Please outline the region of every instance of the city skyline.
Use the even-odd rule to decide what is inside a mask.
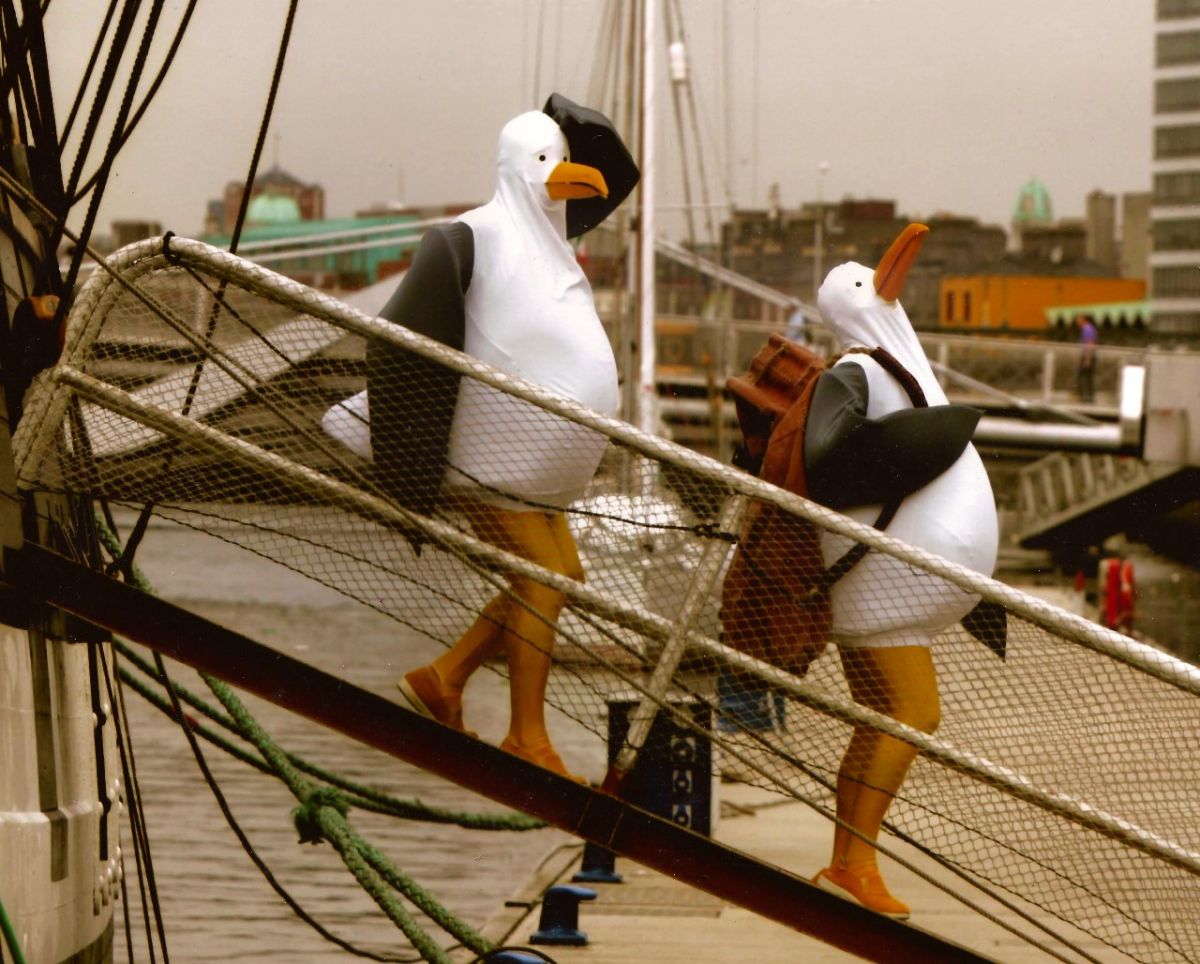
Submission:
[[[902,212],[920,218],[943,210],[1007,227],[1018,190],[1032,176],[1047,185],[1058,217],[1081,217],[1087,192],[1149,191],[1153,84],[1153,2],[1122,0],[1079,18],[1079,3],[1018,0],[1004,6],[917,0],[898,5],[869,0],[681,0],[682,12],[711,202],[731,200],[740,207],[766,206],[769,186],[778,182],[783,207],[848,196],[893,198]],[[331,216],[394,200],[417,204],[485,201],[493,190],[494,143],[501,124],[556,89],[585,103],[593,83],[604,4],[575,0],[485,0],[448,4],[358,2],[344,7],[311,0],[300,5],[261,171],[277,162],[300,179],[324,185]],[[207,202],[246,174],[286,11],[284,0],[246,5],[211,0],[198,6],[171,73],[119,160],[99,217],[100,231],[116,218],[149,218],[183,234],[200,232]],[[57,109],[62,124],[103,14],[103,4],[60,0],[46,13]],[[674,211],[684,201],[664,49],[659,51],[659,205]],[[156,70],[185,5],[173,0],[166,6],[146,71]],[[678,237],[682,219],[675,213],[662,223]],[[99,136],[106,141],[112,118],[104,117]]]

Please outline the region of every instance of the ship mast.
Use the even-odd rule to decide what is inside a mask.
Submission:
[[[638,319],[638,386],[635,424],[647,434],[657,434],[657,392],[655,318],[656,313],[655,296],[655,205],[656,201],[655,156],[656,93],[655,76],[658,31],[655,0],[642,0],[642,49],[640,83],[641,96],[639,217]]]

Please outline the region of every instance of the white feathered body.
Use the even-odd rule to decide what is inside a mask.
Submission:
[[[832,588],[833,634],[842,645],[879,646],[928,645],[932,636],[958,621],[974,607],[980,597],[879,552],[871,552]],[[930,483],[906,497],[886,530],[887,535],[989,576],[993,572],[998,548],[998,527],[993,493],[982,461],[974,446],[969,444],[953,465]],[[870,303],[863,289],[871,270],[850,263],[832,271],[821,292],[822,313],[844,346],[884,347],[917,379],[930,406],[948,403],[900,304]],[[882,366],[864,354],[847,354],[838,364],[858,364],[866,374],[869,388],[867,418],[876,418],[913,406],[903,388]],[[826,565],[834,563],[852,544],[848,539],[826,532],[821,542]],[[883,506],[859,506],[845,513],[868,525],[875,523]],[[846,304],[850,297],[859,299],[858,304]],[[849,286],[840,293],[835,288],[840,284]],[[845,278],[834,277],[845,268]]]
[[[566,237],[566,201],[551,201],[546,190],[547,173],[568,156],[566,140],[560,128],[548,115],[534,110],[511,120],[500,133],[496,194],[490,202],[460,216],[471,229],[473,248],[471,277],[464,298],[464,352],[502,371],[529,380],[605,415],[617,413],[618,381],[614,353],[596,312],[591,288]],[[445,485],[516,511],[565,506],[581,496],[598,468],[607,440],[605,436],[465,376],[461,379],[451,427]],[[370,458],[369,400],[365,391],[332,407],[322,420],[325,431],[365,458]]]
[[[529,255],[527,239],[502,206],[493,202],[464,216],[475,237],[475,270],[466,299],[465,352],[509,374],[517,375],[606,414],[616,414],[618,400],[617,368],[609,340],[596,312],[591,289],[582,271],[552,271]],[[461,383],[450,440],[448,484],[455,486],[485,485],[480,496],[504,505],[512,502],[488,490],[510,493],[531,502],[563,506],[579,497],[596,471],[607,442],[606,437],[466,377]],[[575,264],[573,254],[564,239],[560,242]]]

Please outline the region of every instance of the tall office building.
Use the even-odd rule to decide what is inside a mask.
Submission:
[[[1118,256],[1116,240],[1116,222],[1117,200],[1115,195],[1099,190],[1092,190],[1085,199],[1085,249],[1086,257],[1100,265],[1109,273],[1116,273],[1118,268]]]
[[[1155,80],[1155,114],[1152,205],[1151,304],[1155,337],[1200,339],[1200,133],[1200,0],[1157,0]]]
[[[1123,193],[1121,200],[1121,225],[1119,275],[1149,281],[1149,260],[1151,245],[1151,195],[1149,191]]]

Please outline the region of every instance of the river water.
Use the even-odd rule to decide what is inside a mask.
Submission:
[[[254,961],[297,962],[346,961],[351,955],[321,938],[288,909],[249,860],[223,818],[178,727],[127,687],[125,697],[171,960],[183,962]],[[437,644],[398,627],[396,623],[319,585],[209,537],[176,527],[154,524],[138,552],[138,562],[160,595],[370,691],[393,696],[395,678],[441,651]],[[387,953],[412,954],[407,942],[360,889],[329,845],[299,844],[289,815],[296,802],[283,786],[202,741],[209,762],[239,824],[280,881],[308,912],[341,938]],[[445,825],[398,820],[352,810],[350,819],[361,834],[465,921],[478,928],[567,835],[552,829],[520,833],[469,831]],[[395,795],[451,809],[496,812],[496,804],[257,699],[245,696],[246,704],[281,746],[319,764]],[[487,739],[500,740],[507,720],[507,685],[496,673],[480,672],[467,689],[468,722]],[[550,725],[563,756],[571,767],[597,780],[603,774],[601,741],[555,712]],[[149,961],[127,820],[122,827],[135,961]],[[216,703],[196,674],[171,663],[176,680]],[[123,906],[117,905],[116,962],[128,961]],[[435,939],[448,947],[454,940],[434,927]]]

